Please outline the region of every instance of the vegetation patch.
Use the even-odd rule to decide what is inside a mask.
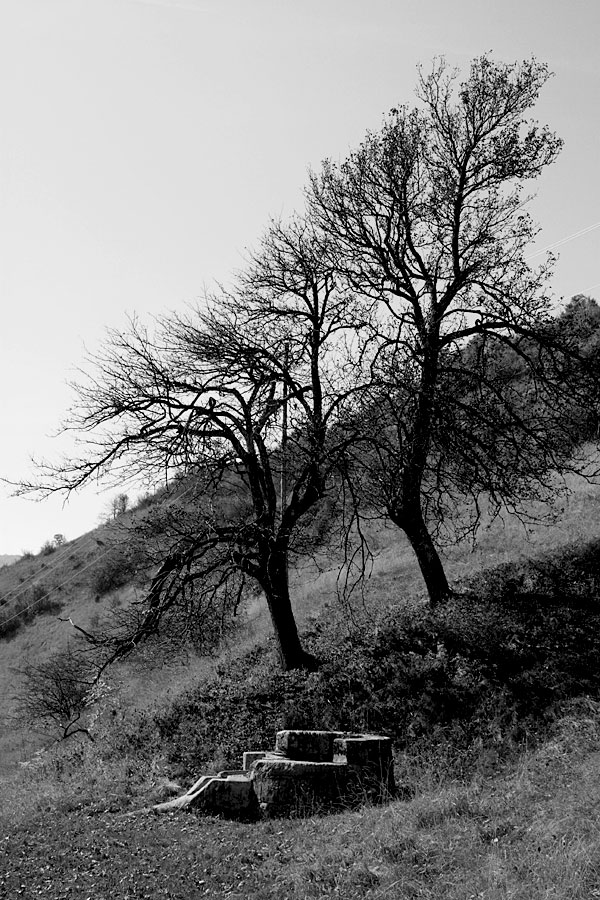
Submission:
[[[108,549],[98,558],[91,573],[90,584],[92,590],[97,596],[102,596],[127,584],[135,577],[139,567],[139,561],[127,543],[123,545],[116,544]]]
[[[538,581],[536,592],[521,590],[514,572],[503,567],[491,572],[487,590],[466,591],[435,610],[423,605],[381,608],[374,619],[365,612],[350,625],[343,610],[330,607],[304,639],[321,664],[317,671],[279,672],[273,664],[274,647],[268,643],[220,666],[215,677],[201,682],[159,709],[123,718],[117,739],[118,753],[127,752],[127,746],[162,758],[168,767],[191,775],[205,768],[237,764],[244,750],[270,747],[277,728],[320,728],[380,732],[392,735],[410,767],[410,755],[437,754],[441,765],[460,777],[512,757],[524,743],[536,742],[546,731],[562,701],[578,696],[600,697],[600,604],[591,573],[597,563],[597,546],[593,543],[577,552],[573,547],[563,552],[570,565],[560,592],[550,576]],[[536,572],[548,572],[541,560],[523,569],[526,587]],[[557,563],[557,573],[567,569]]]
[[[199,896],[255,898],[282,895],[295,898],[403,896],[460,900],[467,896],[534,898],[568,896],[580,900],[591,897],[600,876],[597,842],[600,763],[599,598],[596,588],[597,544],[567,548],[551,558],[497,568],[463,586],[462,592],[434,611],[421,602],[379,609],[376,615],[330,607],[305,636],[306,644],[322,663],[317,671],[278,672],[273,665],[275,646],[265,643],[238,660],[223,661],[215,675],[153,710],[124,711],[114,690],[105,692],[90,723],[95,738],[53,748],[23,770],[23,779],[0,785],[6,824],[0,850],[7,861],[0,875],[0,887],[15,895],[24,883],[32,892],[65,898],[84,888],[83,896],[171,897],[186,900]],[[369,808],[325,818],[257,823],[253,827],[185,814],[164,819],[142,811],[157,800],[166,775],[185,784],[191,775],[239,761],[242,750],[272,746],[274,730],[282,726],[381,730],[396,737],[396,776],[403,798],[384,809]]]
[[[38,582],[22,592],[18,599],[0,606],[0,640],[10,639],[23,627],[31,623],[39,616],[45,614],[56,614],[62,610],[63,602],[57,598],[53,589],[40,582]]]

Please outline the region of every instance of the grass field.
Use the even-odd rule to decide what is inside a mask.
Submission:
[[[158,815],[130,810],[142,801],[139,794],[115,796],[107,773],[93,785],[72,785],[66,773],[51,785],[34,775],[28,787],[12,784],[13,797],[3,788],[3,806],[13,805],[0,840],[0,897],[119,899],[163,898],[189,900],[199,897],[260,898],[403,898],[446,900],[518,898],[525,900],[589,900],[600,895],[600,711],[598,703],[579,701],[567,709],[544,744],[534,752],[526,752],[505,771],[491,776],[479,772],[468,783],[441,779],[431,762],[419,770],[414,799],[328,817],[241,824],[187,814]]]

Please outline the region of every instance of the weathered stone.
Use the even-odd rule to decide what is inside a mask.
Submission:
[[[225,770],[216,775],[204,775],[182,796],[154,807],[158,811],[193,808],[206,813],[223,815],[232,818],[256,818],[261,812],[267,816],[291,816],[333,811],[360,804],[366,799],[377,802],[385,801],[395,794],[391,740],[384,736],[341,732],[309,731],[286,731],[278,732],[275,751],[252,751],[244,753],[244,770]]]
[[[352,734],[337,738],[335,742],[336,750],[344,754],[348,766],[355,774],[357,778],[359,789],[365,793],[369,800],[380,802],[386,800],[395,795],[396,791],[393,766],[392,747],[391,738],[378,735],[360,735]]]
[[[173,812],[177,810],[186,808],[190,804],[190,799],[187,794],[186,794],[161,803],[155,804],[152,806],[152,810],[157,813],[168,812]]]
[[[334,733],[329,731],[286,730],[277,732],[276,739],[276,751],[280,752],[289,759],[319,762],[331,762],[333,758],[333,747]]]
[[[193,797],[197,794],[208,781],[216,776],[210,775],[204,775],[199,778],[185,794],[168,801],[158,804],[153,807],[155,811],[159,812],[166,811],[171,811],[189,806]]]
[[[222,815],[229,818],[256,818],[258,814],[258,803],[249,778],[244,775],[237,774],[221,778],[214,778],[208,781],[191,800],[190,806],[203,812],[215,815]]]
[[[222,815],[228,818],[243,819],[256,818],[259,813],[258,803],[249,778],[244,773],[235,773],[224,777],[212,776],[204,776],[183,796],[154,807],[156,812],[166,812],[187,808],[193,808],[208,814]]]
[[[252,765],[256,760],[264,758],[267,754],[267,751],[247,751],[243,753],[243,771],[248,772]]]
[[[349,769],[344,762],[323,762],[270,758],[255,761],[250,775],[254,791],[263,814],[269,817],[304,815],[330,811],[343,808],[348,790]]]

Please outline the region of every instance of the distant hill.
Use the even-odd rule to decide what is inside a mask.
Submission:
[[[21,557],[18,555],[0,555],[0,568],[5,566],[10,565],[17,561]]]

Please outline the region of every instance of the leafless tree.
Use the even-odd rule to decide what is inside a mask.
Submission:
[[[547,67],[531,59],[520,64],[498,63],[486,56],[474,60],[464,81],[441,60],[418,83],[418,108],[394,108],[379,132],[368,133],[362,145],[341,164],[327,162],[311,178],[308,194],[311,220],[325,235],[337,269],[360,296],[370,300],[377,311],[377,355],[373,370],[373,395],[364,422],[372,449],[362,457],[369,461],[373,498],[408,537],[416,555],[432,602],[439,602],[451,591],[433,538],[445,522],[456,500],[473,499],[470,529],[477,525],[482,497],[487,497],[496,511],[506,505],[517,511],[523,499],[549,499],[557,487],[550,473],[577,466],[572,457],[576,435],[570,426],[569,405],[576,401],[571,380],[562,380],[574,355],[552,328],[551,303],[546,287],[553,259],[533,269],[527,258],[536,229],[525,209],[524,185],[555,160],[562,142],[547,128],[526,119],[548,77]],[[514,371],[499,363],[504,352]]]
[[[22,490],[69,492],[108,472],[118,479],[137,475],[179,478],[187,497],[178,509],[163,507],[161,560],[134,625],[112,641],[110,658],[118,658],[157,630],[172,612],[191,598],[208,605],[225,596],[235,605],[249,577],[259,584],[266,598],[284,669],[316,664],[301,644],[289,594],[288,557],[291,542],[301,520],[325,494],[342,467],[349,434],[338,426],[356,405],[362,381],[355,351],[361,324],[357,302],[336,276],[307,221],[296,219],[286,226],[273,222],[235,292],[210,298],[204,308],[160,319],[152,333],[134,320],[127,332],[112,331],[103,350],[92,361],[94,372],[75,386],[77,401],[66,424],[84,439],[85,452],[56,466],[42,466],[40,483],[23,485]]]
[[[128,508],[129,498],[126,493],[120,493],[114,497],[111,502],[111,511],[113,520],[124,514]]]
[[[95,670],[85,655],[69,646],[66,650],[42,662],[30,662],[19,669],[19,689],[16,697],[17,717],[19,721],[55,735],[64,740],[81,733],[92,740],[91,734],[85,724],[85,712],[95,678]]]

